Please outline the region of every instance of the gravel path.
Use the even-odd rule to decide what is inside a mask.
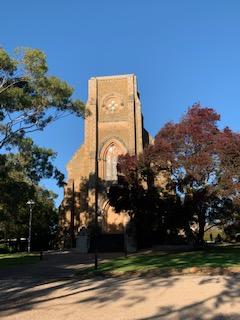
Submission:
[[[189,275],[163,277],[134,277],[82,279],[74,277],[74,270],[92,262],[92,256],[66,252],[48,254],[43,261],[37,264],[13,268],[0,273],[0,319],[13,320],[96,320],[100,319],[107,320],[151,320],[155,319],[178,320],[240,320],[240,275],[224,276]]]

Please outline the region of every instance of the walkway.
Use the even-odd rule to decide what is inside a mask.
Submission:
[[[73,253],[53,253],[47,255],[44,260],[34,265],[23,266],[2,271],[0,275],[0,319],[13,320],[96,320],[100,319],[107,320],[151,320],[155,319],[178,320],[240,320],[240,275],[230,276],[210,276],[188,275],[165,277],[143,277],[109,278],[81,279],[74,277],[74,270],[88,264],[92,261],[92,256]]]

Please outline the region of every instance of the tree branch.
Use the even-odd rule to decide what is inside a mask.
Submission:
[[[1,94],[8,89],[13,86],[24,81],[27,82],[27,80],[21,79],[16,81],[15,81],[11,83],[5,87],[4,87],[0,90],[0,94]]]

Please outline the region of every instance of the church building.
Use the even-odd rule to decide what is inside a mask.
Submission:
[[[108,204],[107,192],[111,184],[117,183],[117,166],[118,156],[128,153],[131,155],[136,155],[142,152],[145,145],[149,144],[151,138],[146,130],[144,129],[140,98],[137,88],[137,81],[136,76],[132,74],[114,76],[94,77],[89,80],[88,87],[88,99],[86,107],[90,114],[86,116],[84,127],[84,142],[81,146],[75,153],[67,165],[68,178],[64,193],[64,198],[60,208],[60,226],[62,231],[63,245],[74,246],[78,243],[79,237],[84,230],[90,230],[93,223],[96,210],[95,202],[97,198],[98,221],[101,228],[101,234],[114,237],[122,235],[126,224],[128,221],[128,215],[126,212],[116,213],[112,207]],[[96,199],[96,178],[99,183],[98,190],[98,195]]]

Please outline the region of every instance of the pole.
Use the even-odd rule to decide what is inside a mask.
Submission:
[[[126,225],[124,227],[124,255],[126,259],[127,257],[127,252],[128,254],[127,247],[127,238]]]
[[[98,168],[98,87],[97,78],[96,80],[96,138],[95,136],[96,140],[95,161],[95,204],[94,227],[94,262],[95,270],[99,269],[98,268],[98,249],[97,244],[98,224],[98,175],[99,177]]]
[[[30,205],[30,209],[29,220],[29,230],[28,245],[28,253],[32,252],[31,251],[31,237],[32,221],[32,205]]]
[[[71,243],[71,247],[74,248],[75,246],[75,234],[74,225],[75,225],[74,221],[75,217],[75,187],[74,182],[73,180],[72,187],[72,193],[71,210],[71,216],[70,229]]]

